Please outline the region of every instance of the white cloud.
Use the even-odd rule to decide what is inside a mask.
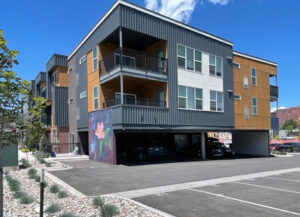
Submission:
[[[186,23],[188,23],[190,19],[198,0],[145,0],[145,7],[149,9],[155,11],[159,13],[177,20]]]
[[[215,5],[218,4],[223,5],[227,5],[228,4],[230,0],[208,0],[209,2]]]

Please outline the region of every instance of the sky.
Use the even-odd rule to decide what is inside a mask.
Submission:
[[[290,107],[300,105],[300,0],[129,0],[129,1],[163,14],[200,29],[233,42],[235,50],[273,61],[278,63],[279,107]],[[45,70],[45,65],[53,53],[69,55],[77,45],[93,27],[109,8],[114,4],[115,0],[10,0],[0,0],[1,5],[0,22],[0,27],[4,32],[5,38],[9,41],[8,47],[20,51],[18,56],[19,64],[14,69],[21,77],[27,80],[34,79],[37,73]]]

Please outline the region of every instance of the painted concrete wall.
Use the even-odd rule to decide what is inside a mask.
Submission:
[[[232,147],[236,152],[238,154],[243,154],[253,156],[262,156],[266,157],[269,156],[269,138],[268,131],[236,131],[232,132]]]

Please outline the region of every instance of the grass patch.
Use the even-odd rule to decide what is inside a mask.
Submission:
[[[8,182],[8,183],[10,190],[15,192],[16,191],[20,191],[20,182],[18,180],[12,179]]]
[[[96,198],[93,198],[92,202],[93,206],[98,207],[105,205],[104,204],[103,200],[99,197],[94,197]]]
[[[33,168],[29,169],[27,173],[30,179],[35,179],[37,174],[37,170]]]
[[[46,208],[45,212],[49,213],[53,213],[52,214],[57,212],[61,210],[61,207],[57,204],[54,203],[52,204]]]
[[[57,196],[59,197],[57,198],[64,198],[68,197],[68,195],[66,191],[59,191]]]
[[[59,192],[60,189],[59,188],[57,185],[51,185],[49,189],[50,192],[55,194]]]
[[[24,194],[24,196],[20,198],[20,204],[31,204],[34,200],[34,198],[33,197],[26,194],[25,196]]]
[[[27,195],[27,193],[22,191],[16,191],[15,193],[14,191],[13,198],[15,199],[19,199]]]

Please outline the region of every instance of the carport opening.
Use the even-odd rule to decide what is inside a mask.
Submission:
[[[169,133],[116,133],[116,144],[117,164],[133,164],[135,165],[147,163],[165,163],[185,161],[190,161],[201,160],[201,134],[191,134]]]
[[[88,132],[86,131],[82,132],[80,132],[78,133],[81,145],[80,149],[79,151],[81,155],[89,155],[89,149],[88,136]]]

